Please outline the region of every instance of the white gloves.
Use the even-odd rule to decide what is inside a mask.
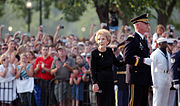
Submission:
[[[177,84],[175,85],[172,86],[176,89],[179,89],[180,85],[179,87],[179,84]]]
[[[114,85],[114,89],[115,91],[118,90],[118,86],[116,85]]]
[[[151,65],[152,59],[148,58],[144,58],[144,63],[148,65]]]
[[[158,86],[154,85],[153,84],[152,88],[158,88]]]

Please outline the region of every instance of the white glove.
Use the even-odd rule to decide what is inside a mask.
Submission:
[[[158,86],[154,85],[153,84],[152,88],[158,88]]]
[[[152,59],[148,58],[144,58],[144,63],[148,65],[151,65]]]
[[[114,89],[115,91],[118,90],[118,86],[116,85],[114,85]]]
[[[172,86],[176,89],[179,89],[179,84],[177,84],[175,85]]]

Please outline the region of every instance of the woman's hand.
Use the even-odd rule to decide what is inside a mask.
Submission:
[[[99,87],[98,84],[93,84],[93,87],[92,88],[93,92],[98,92],[99,91]]]

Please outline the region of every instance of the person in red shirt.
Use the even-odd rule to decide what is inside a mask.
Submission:
[[[36,103],[38,104],[42,104],[42,106],[46,106],[50,103],[48,103],[49,97],[49,85],[51,78],[52,80],[54,76],[50,74],[51,68],[51,66],[53,59],[52,57],[48,56],[49,47],[47,46],[43,46],[41,50],[42,55],[41,57],[37,57],[35,62],[34,69],[35,85],[39,90],[40,88],[41,93],[41,95],[40,92],[36,92],[38,93],[36,94],[41,96],[37,96],[37,97],[42,99],[35,99],[37,100]]]
[[[34,73],[36,74],[33,76],[44,80],[50,80],[54,77],[50,74],[51,66],[53,59],[52,57],[48,56],[48,46],[43,46],[45,47],[42,47],[41,53],[42,51],[42,56],[41,57],[37,57],[35,62],[34,69]]]

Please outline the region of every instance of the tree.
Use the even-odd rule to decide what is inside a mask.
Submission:
[[[62,11],[63,15],[64,13],[64,17],[67,21],[71,21],[70,22],[79,20],[79,17],[82,16],[83,13],[86,9],[86,5],[88,4],[88,0],[55,0],[55,4],[54,2],[55,7],[61,11]]]
[[[158,23],[156,24],[161,24],[165,26],[166,26],[171,15],[174,7],[175,7],[177,0],[157,0],[159,1],[154,1],[154,4],[153,2],[152,8],[154,8],[157,13],[157,17]]]
[[[147,7],[150,7],[150,1],[148,0],[135,0],[137,1],[133,0],[127,0],[129,1],[125,0],[115,0],[112,2],[117,1],[115,2],[117,6],[120,10],[122,12],[121,16],[118,17],[122,20],[122,24],[125,25],[129,24],[130,21],[129,20],[133,17],[139,15],[143,13],[150,13],[150,9]]]
[[[3,16],[4,14],[4,5],[2,4],[4,4],[6,0],[1,0],[0,3],[0,16]]]
[[[104,1],[97,0],[93,0],[93,2],[96,8],[96,11],[100,21],[100,23],[108,23],[109,19],[109,15],[108,17],[109,11],[109,6],[110,0],[102,0]]]

